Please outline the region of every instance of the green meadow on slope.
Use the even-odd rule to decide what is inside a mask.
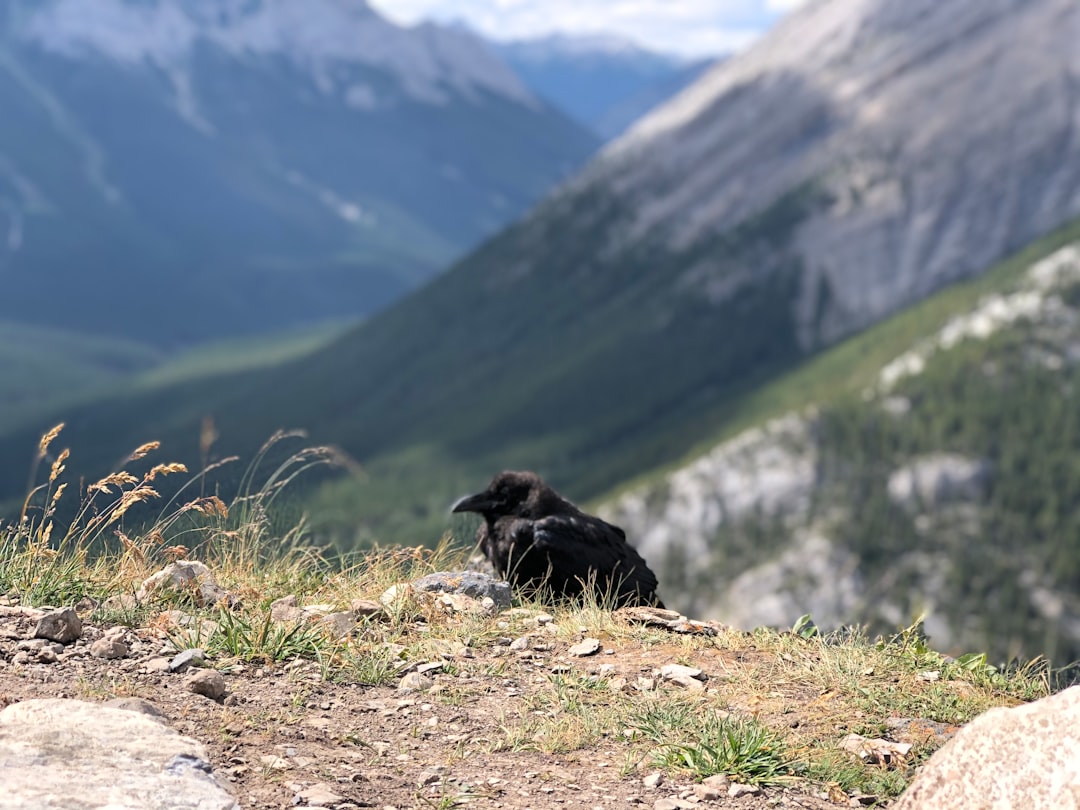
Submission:
[[[625,267],[615,281],[601,273],[577,278],[580,293],[572,299],[544,277],[525,278],[509,297],[497,285],[495,270],[512,242],[528,237],[521,225],[488,244],[478,255],[403,304],[313,353],[279,366],[198,377],[149,390],[130,391],[55,415],[0,440],[0,457],[31,459],[40,430],[65,417],[70,424],[64,438],[88,475],[106,468],[125,449],[156,438],[165,442],[165,454],[193,464],[198,460],[198,429],[204,416],[212,415],[221,436],[218,453],[250,456],[277,428],[307,428],[313,441],[337,444],[364,466],[365,476],[326,482],[310,504],[315,526],[332,529],[343,545],[370,540],[432,543],[447,526],[447,504],[501,467],[535,467],[576,500],[590,500],[688,457],[736,431],[807,403],[828,404],[865,385],[883,365],[987,292],[1008,283],[1034,259],[1080,236],[1080,223],[1072,223],[975,281],[955,286],[814,358],[800,359],[787,324],[782,283],[720,311],[665,308],[677,329],[655,331],[647,316],[663,314],[660,275]],[[0,471],[3,499],[19,499],[24,482],[19,466]],[[584,266],[564,255],[557,267]],[[592,313],[588,322],[576,316],[582,306]],[[470,313],[484,314],[484,331]]]

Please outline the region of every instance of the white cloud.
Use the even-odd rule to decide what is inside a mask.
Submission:
[[[612,34],[624,36],[652,48],[695,56],[712,56],[744,47],[764,30],[781,13],[797,5],[798,0],[369,0],[380,12],[402,24],[411,24],[423,19],[464,22],[486,36],[497,39],[530,38],[558,32],[576,34]]]
[[[789,12],[803,5],[807,0],[766,0],[766,6],[768,10],[780,14]]]

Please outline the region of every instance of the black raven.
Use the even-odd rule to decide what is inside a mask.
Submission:
[[[480,546],[499,574],[526,593],[549,591],[557,597],[579,597],[588,589],[601,601],[609,600],[619,607],[643,605],[664,607],[656,595],[657,579],[636,550],[627,543],[623,530],[584,512],[562,497],[534,473],[505,471],[496,475],[486,490],[458,501],[451,511],[480,513],[485,520],[476,533]]]

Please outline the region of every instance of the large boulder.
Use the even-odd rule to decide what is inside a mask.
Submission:
[[[1075,810],[1080,809],[1080,685],[1058,694],[1021,707],[993,709],[968,724],[921,768],[912,784],[892,810]]]
[[[94,810],[107,807],[111,810],[239,810],[234,798],[215,780],[203,746],[162,724],[158,719],[143,713],[72,700],[46,699],[18,702],[0,711],[0,758],[3,788],[0,792],[0,810]]]

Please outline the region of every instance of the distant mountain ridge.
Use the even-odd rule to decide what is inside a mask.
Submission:
[[[508,62],[534,92],[557,105],[607,141],[619,136],[635,121],[694,82],[710,64],[710,60],[692,60],[648,50],[628,40],[617,37],[554,35],[547,37],[493,44],[494,50]]]
[[[324,318],[369,315],[442,269],[454,256],[512,219],[589,157],[598,141],[538,98],[480,41],[466,33],[431,25],[402,29],[381,18],[361,0],[314,0],[302,4],[277,0],[10,0],[0,13],[0,99],[6,122],[0,133],[0,317],[170,344],[279,328]]]

